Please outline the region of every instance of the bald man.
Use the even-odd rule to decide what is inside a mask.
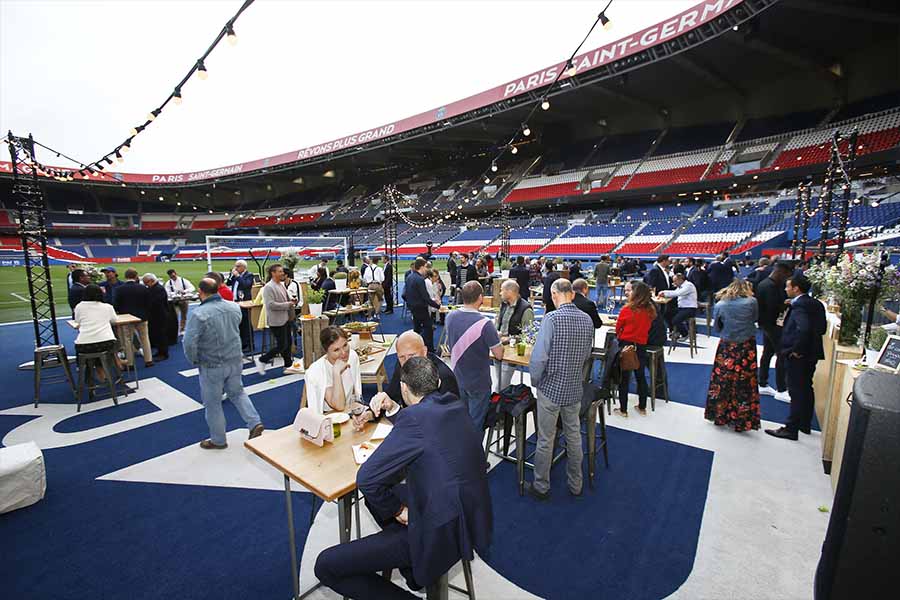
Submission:
[[[438,392],[442,394],[450,393],[459,398],[459,388],[453,371],[436,354],[428,352],[422,336],[413,331],[406,331],[397,338],[396,347],[398,366],[394,371],[385,392],[380,392],[371,399],[368,410],[354,420],[357,427],[375,418],[383,412],[390,417],[405,406],[400,389],[400,377],[401,367],[410,359],[414,357],[426,357],[436,366],[440,380]]]

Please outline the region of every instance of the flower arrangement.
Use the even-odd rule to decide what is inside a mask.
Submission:
[[[535,344],[538,333],[540,329],[540,323],[536,321],[532,321],[527,327],[523,328],[519,337],[525,341],[528,344],[533,346]]]
[[[844,253],[834,265],[823,262],[813,265],[805,273],[819,293],[833,296],[841,306],[841,327],[839,337],[840,343],[846,345],[856,345],[859,338],[863,309],[872,299],[874,293],[876,302],[900,296],[900,273],[894,265],[887,266],[881,275],[881,252]]]

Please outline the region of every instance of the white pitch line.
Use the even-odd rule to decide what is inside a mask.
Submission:
[[[23,297],[16,293],[12,292],[9,294],[17,298],[23,302],[30,302],[30,299]]]

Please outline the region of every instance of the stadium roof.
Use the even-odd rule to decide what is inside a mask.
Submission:
[[[552,99],[553,110],[539,111],[531,124],[537,139],[567,141],[638,130],[736,120],[740,116],[765,116],[836,105],[898,89],[896,48],[900,6],[892,0],[706,0],[687,13],[648,28],[625,45],[584,53],[590,62],[563,87]],[[281,160],[264,159],[220,172],[155,177],[158,186],[181,188],[183,194],[196,195],[201,206],[231,206],[240,200],[231,195],[263,194],[275,197],[301,189],[295,181],[302,177],[302,190],[365,176],[374,170],[439,164],[457,157],[488,154],[516,128],[541,90],[541,76],[563,67],[559,63],[535,74],[539,83],[528,89],[529,75],[469,99],[415,117],[404,132],[397,124],[364,142],[329,152],[327,148],[294,152]],[[202,198],[216,187],[212,200]],[[659,40],[661,32],[670,33],[663,42]],[[153,174],[144,180],[153,184]]]

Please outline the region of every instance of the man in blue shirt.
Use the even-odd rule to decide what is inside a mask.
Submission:
[[[103,273],[106,279],[98,285],[103,289],[104,295],[104,302],[114,305],[115,301],[115,292],[117,288],[124,284],[119,280],[116,269],[112,266],[101,269],[101,273]]]
[[[576,496],[581,495],[583,486],[582,465],[583,456],[580,423],[580,408],[584,391],[585,369],[593,345],[594,329],[591,319],[573,303],[574,294],[571,283],[564,278],[553,282],[551,289],[556,310],[544,317],[531,357],[529,366],[532,386],[537,389],[538,437],[534,465],[534,482],[526,484],[526,491],[537,500],[547,500],[550,495],[549,477],[558,420],[561,419],[567,447],[567,482],[570,493]]]
[[[226,423],[222,405],[224,393],[235,407],[250,431],[250,439],[260,436],[264,429],[257,411],[243,388],[241,377],[243,366],[239,328],[242,310],[233,302],[224,301],[219,295],[217,282],[210,278],[203,278],[198,285],[198,294],[202,303],[191,310],[183,339],[184,354],[191,363],[199,366],[199,379],[206,420],[210,430],[210,438],[201,442],[200,447],[204,449],[223,449],[227,447],[225,427]]]
[[[489,409],[492,384],[490,355],[498,360],[502,359],[504,352],[498,332],[492,321],[478,311],[483,301],[483,289],[479,281],[469,281],[461,288],[461,296],[464,306],[452,311],[447,315],[445,327],[451,351],[450,365],[456,377],[463,401],[467,404],[473,423],[478,431],[483,431],[485,418]]]
[[[412,270],[407,276],[404,294],[404,299],[413,318],[414,331],[422,336],[429,352],[434,352],[433,331],[433,324],[428,307],[440,309],[440,305],[433,300],[428,293],[423,275],[426,269],[427,261],[420,257],[415,260]]]

